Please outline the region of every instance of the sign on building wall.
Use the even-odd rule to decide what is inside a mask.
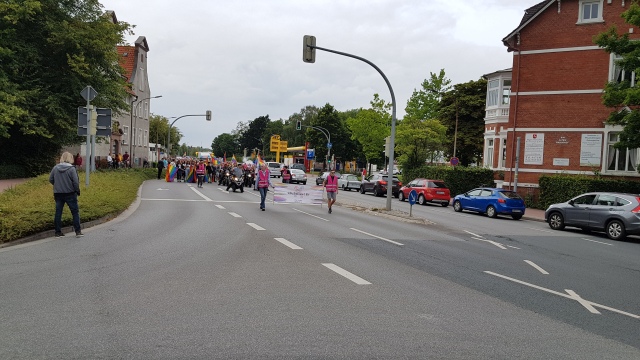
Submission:
[[[527,133],[525,139],[524,160],[524,164],[533,165],[543,165],[544,137],[544,133]]]
[[[581,144],[580,159],[580,166],[601,166],[602,142],[602,134],[582,134]]]

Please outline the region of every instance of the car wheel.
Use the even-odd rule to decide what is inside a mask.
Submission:
[[[342,186],[342,190],[345,191],[345,186],[344,183]]]
[[[607,224],[606,229],[606,233],[608,237],[612,240],[620,240],[625,238],[626,236],[626,231],[624,225],[621,221],[617,220],[612,220]]]
[[[515,214],[517,215],[512,215],[512,218],[515,220],[520,220],[522,218],[522,214]]]
[[[382,195],[378,193],[378,189],[377,186],[374,186],[373,190],[374,196],[378,197]]]
[[[491,205],[487,207],[486,212],[487,216],[491,218],[493,218],[497,217],[497,213],[495,207]]]
[[[449,205],[449,203],[448,202],[445,202],[441,203],[441,206],[444,207],[448,207]]]
[[[561,214],[557,212],[554,212],[549,215],[548,221],[550,228],[551,228],[555,230],[560,230],[564,229],[565,226],[564,221],[562,214]]]
[[[304,185],[306,185],[306,181],[301,183]]]
[[[398,197],[399,201],[404,201],[405,199],[404,193],[402,192],[400,192]]]
[[[463,209],[459,200],[455,200],[453,204],[453,207],[454,211],[459,212],[461,212]]]
[[[418,203],[421,205],[425,205],[426,203],[425,197],[421,194],[418,198]]]

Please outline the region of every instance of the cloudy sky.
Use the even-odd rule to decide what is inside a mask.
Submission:
[[[185,117],[174,124],[184,136],[181,142],[194,146],[208,147],[217,135],[231,132],[239,123],[269,114],[271,120],[285,119],[308,105],[323,106],[328,102],[340,111],[358,108],[367,108],[375,92],[387,101],[391,101],[390,93],[382,77],[370,65],[355,59],[317,50],[315,65],[302,62],[303,35],[315,35],[318,46],[360,56],[376,64],[387,76],[395,93],[398,118],[402,118],[407,101],[411,95],[429,75],[443,69],[453,84],[476,80],[483,75],[512,66],[512,56],[500,41],[518,26],[525,9],[536,4],[537,0],[203,0],[100,0],[106,10],[114,10],[119,20],[135,25],[135,35],[127,38],[131,45],[138,36],[145,36],[149,44],[148,73],[152,95],[163,95],[151,103],[152,112],[169,118],[189,114],[204,114],[207,109],[213,112],[213,121],[207,122],[204,118]]]

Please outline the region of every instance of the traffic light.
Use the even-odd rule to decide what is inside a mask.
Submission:
[[[301,130],[301,121],[298,120],[296,126],[296,130]]]
[[[391,146],[391,140],[390,136],[389,136],[385,138],[385,156],[389,157],[390,151],[392,151]]]
[[[98,117],[97,111],[95,106],[91,105],[90,108],[90,119],[91,117],[90,126],[90,130],[89,134],[95,136],[97,133],[97,115]]]
[[[212,114],[211,110],[207,110],[206,113],[206,119],[207,121],[211,121],[212,115]]]
[[[303,61],[307,63],[314,63],[315,61],[315,53],[316,51],[315,47],[316,43],[316,40],[315,36],[308,35],[304,35],[303,40]]]

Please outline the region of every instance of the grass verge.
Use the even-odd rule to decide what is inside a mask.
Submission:
[[[53,219],[55,212],[55,202],[53,196],[53,186],[48,182],[49,174],[43,174],[11,189],[0,193],[0,244],[15,240],[44,231],[54,229]],[[122,169],[116,170],[97,171],[90,174],[89,187],[85,187],[85,172],[79,172],[81,195],[78,199],[81,221],[85,222],[119,214],[130,206],[136,198],[138,189],[145,180],[156,178],[158,170],[152,169]],[[62,218],[63,226],[70,226],[72,222],[71,213],[65,205]]]

